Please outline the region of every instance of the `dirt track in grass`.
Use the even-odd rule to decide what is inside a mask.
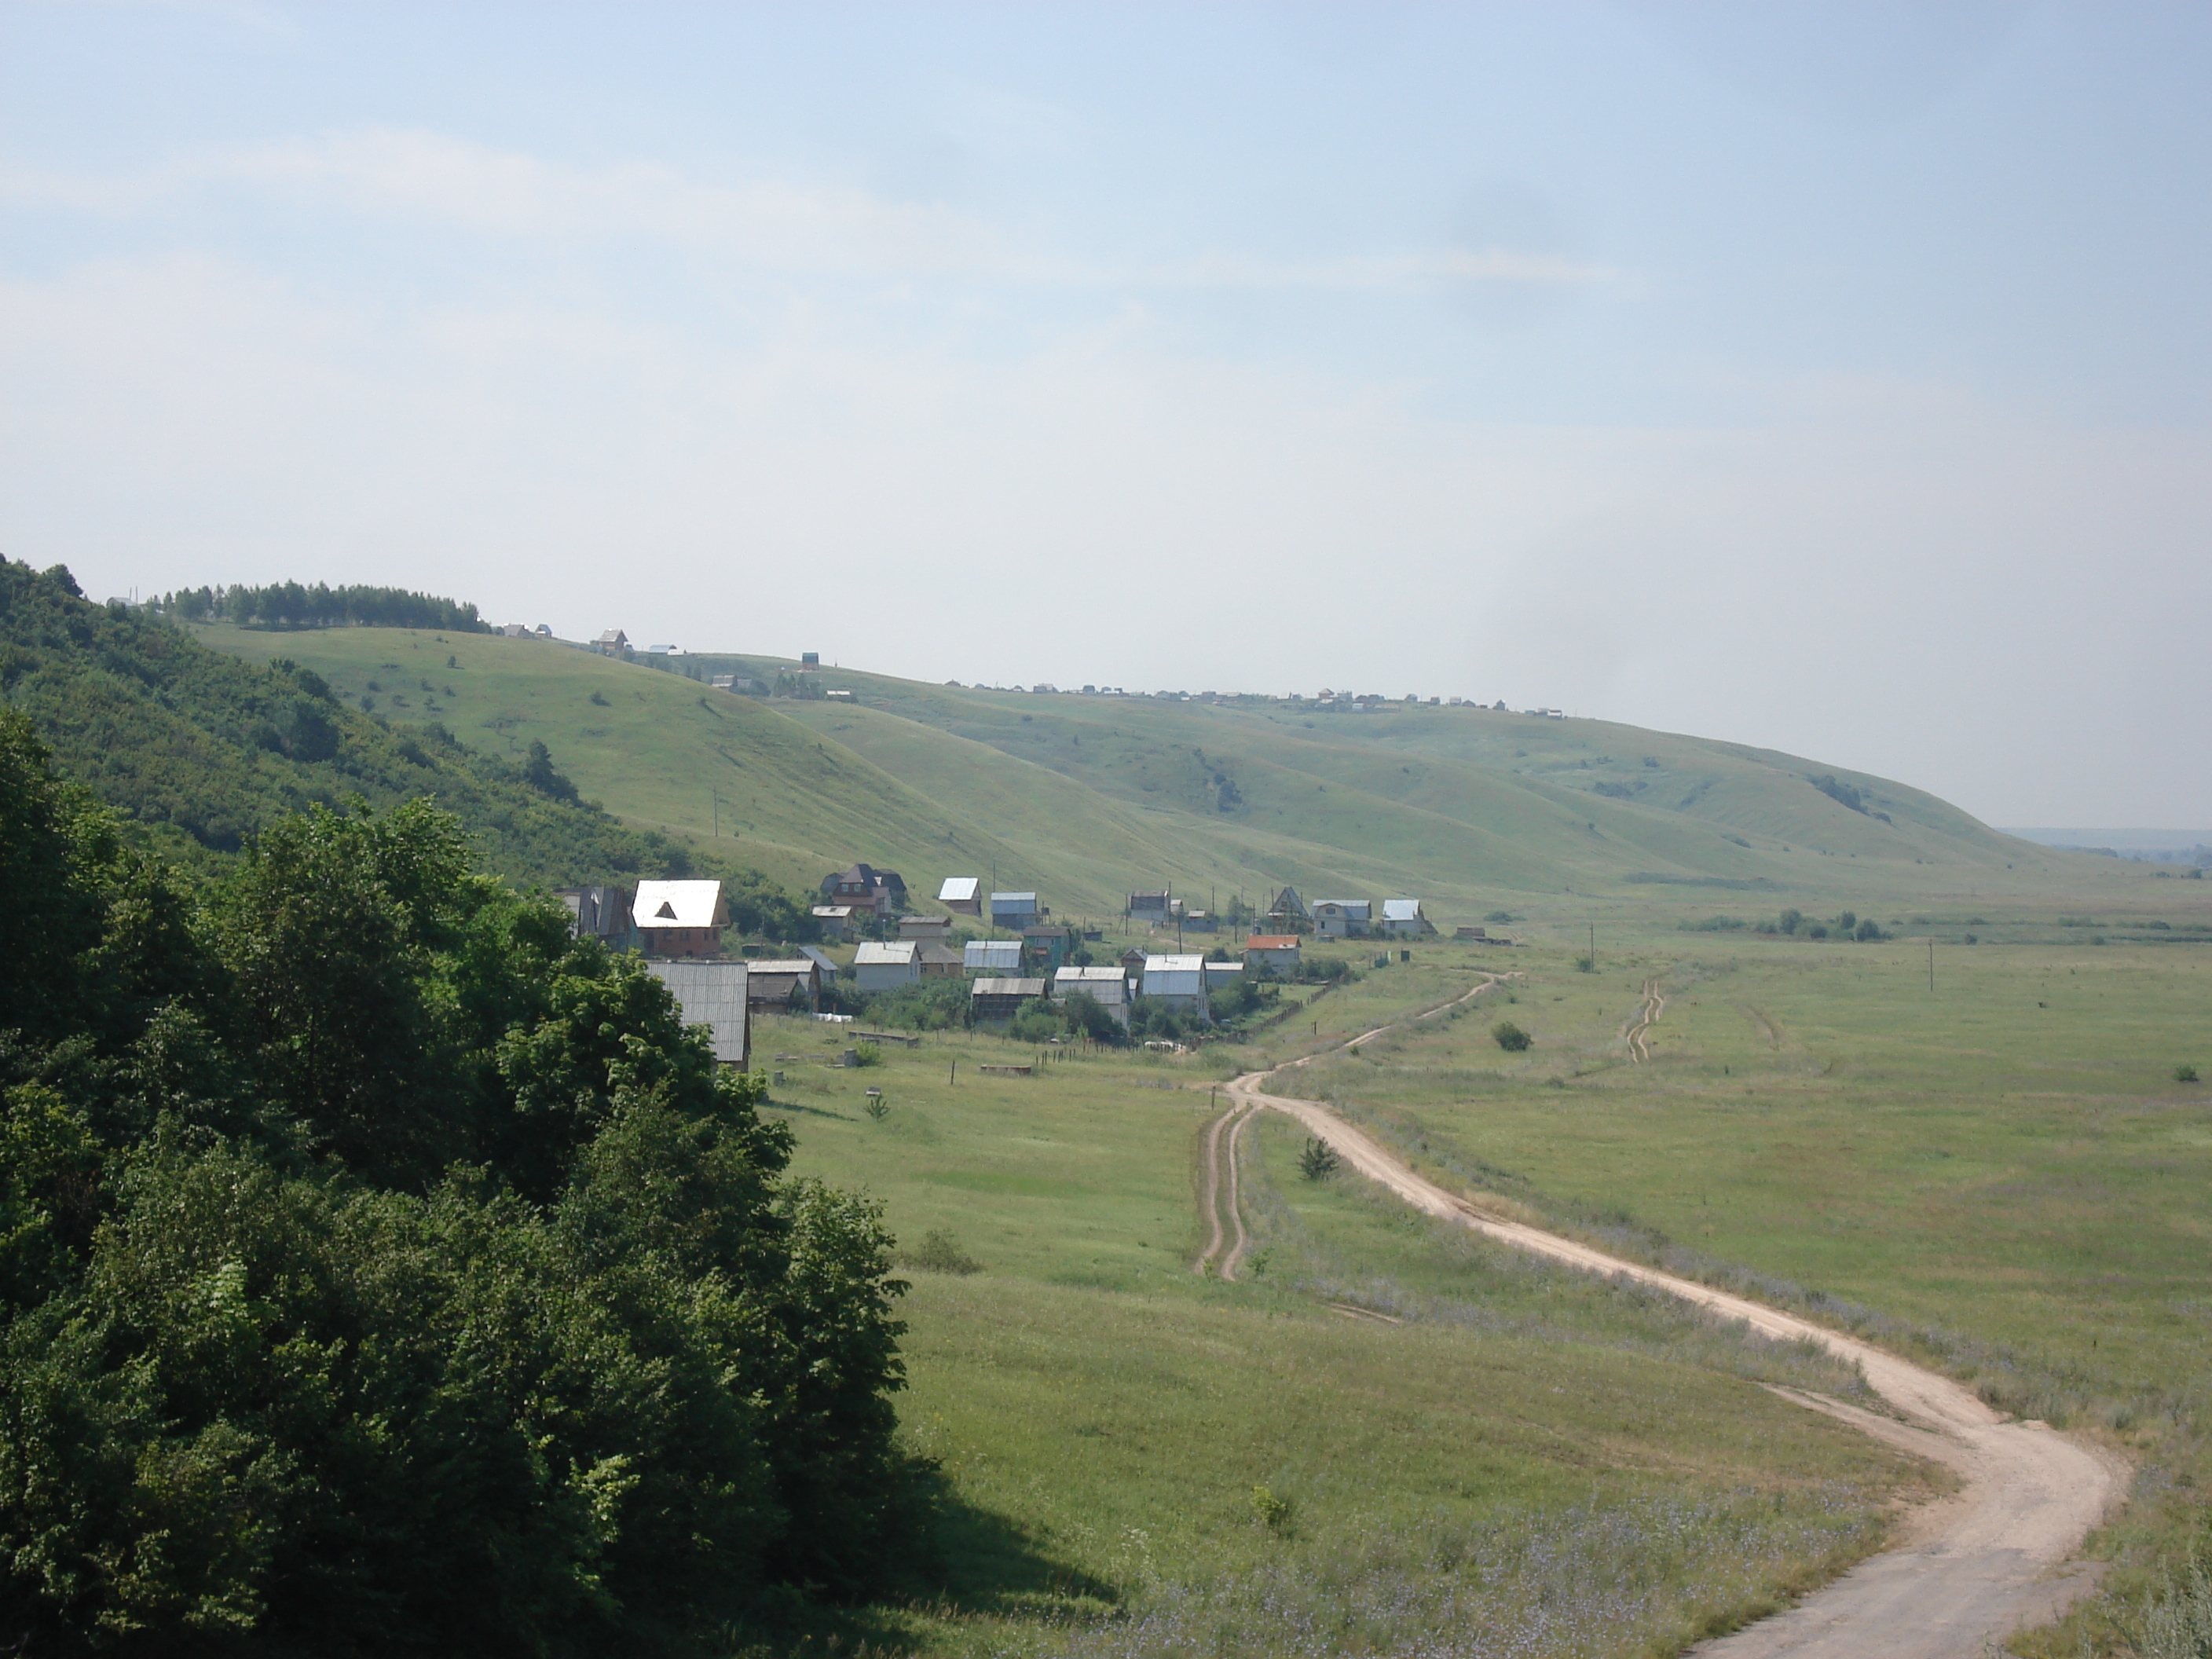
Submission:
[[[1808,1340],[1861,1368],[1870,1387],[1904,1421],[1793,1389],[1775,1392],[1901,1449],[1945,1464],[1961,1478],[1958,1492],[1916,1513],[1891,1547],[1778,1614],[1694,1650],[1707,1659],[1981,1659],[1990,1640],[2050,1620],[2094,1585],[2100,1567],[2074,1559],[2084,1538],[2120,1497],[2127,1471],[2117,1455],[2034,1422],[2005,1419],[1964,1385],[1890,1352],[1794,1315],[1485,1211],[1421,1176],[1375,1139],[1321,1104],[1267,1089],[1304,1061],[1243,1075],[1226,1085],[1231,1104],[1204,1132],[1205,1194],[1212,1242],[1194,1269],[1235,1279],[1247,1242],[1237,1201],[1237,1144],[1245,1124],[1261,1109],[1284,1113],[1332,1148],[1348,1166],[1420,1210],[1517,1249],[1592,1272],[1651,1285],[1778,1340]],[[1327,1053],[1346,1051],[1491,990],[1501,981],[1493,975],[1462,998],[1369,1031]],[[1654,981],[1626,1036],[1632,1054],[1665,1005]]]

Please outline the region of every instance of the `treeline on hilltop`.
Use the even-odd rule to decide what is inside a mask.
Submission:
[[[311,586],[289,581],[264,586],[241,585],[204,586],[165,594],[157,605],[164,613],[185,621],[226,621],[241,625],[275,628],[315,628],[347,625],[407,628],[464,632],[490,632],[474,605],[410,591],[375,586],[348,585],[333,588],[319,582]]]
[[[317,805],[337,809],[356,799],[381,811],[430,795],[465,826],[481,864],[516,882],[563,885],[719,874],[757,930],[775,937],[813,938],[808,902],[755,872],[711,866],[665,836],[631,829],[579,794],[541,743],[512,760],[469,749],[438,723],[395,726],[341,703],[319,676],[284,660],[259,667],[203,646],[184,631],[144,612],[87,603],[65,568],[40,572],[0,559],[0,701],[28,714],[64,775],[90,787],[170,857],[202,866],[239,853],[263,827]]]
[[[902,1382],[887,1237],[872,1203],[787,1175],[790,1133],[758,1115],[759,1079],[724,1072],[639,960],[571,937],[561,908],[472,872],[461,826],[427,804],[283,817],[215,880],[194,887],[124,838],[112,813],[56,774],[27,716],[0,708],[0,1628],[11,1651],[264,1656],[473,1652],[553,1655],[714,1652],[808,1595],[878,1593],[911,1551],[922,1476],[895,1450],[892,1395]]]

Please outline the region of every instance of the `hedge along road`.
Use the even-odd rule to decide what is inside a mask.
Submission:
[[[1989,1640],[2051,1619],[2094,1584],[2100,1567],[2072,1559],[2082,1540],[2118,1498],[2127,1469],[2121,1459],[2031,1421],[2006,1421],[1963,1385],[1874,1346],[1766,1305],[1644,1265],[1534,1227],[1492,1216],[1421,1176],[1371,1137],[1319,1103],[1267,1091],[1262,1085],[1304,1060],[1270,1071],[1242,1074],[1226,1085],[1232,1104],[1206,1131],[1206,1156],[1227,1164],[1225,1183],[1208,1170],[1208,1206],[1224,1187],[1233,1207],[1237,1138],[1252,1113],[1272,1109],[1296,1120],[1352,1168],[1419,1209],[1535,1255],[1655,1286],[1779,1340],[1810,1340],[1862,1370],[1869,1384],[1907,1424],[1796,1389],[1774,1390],[1796,1403],[1834,1417],[1890,1445],[1946,1464],[1962,1478],[1960,1491],[1915,1515],[1895,1545],[1781,1613],[1693,1650],[1715,1659],[1979,1659]],[[1222,1277],[1232,1280],[1243,1254],[1244,1228],[1231,1209],[1234,1245],[1221,1262]],[[1219,1210],[1212,1217],[1213,1244],[1197,1266],[1202,1273],[1222,1245]],[[1396,1027],[1386,1024],[1341,1045],[1352,1049]],[[1656,984],[1648,988],[1644,1026],[1656,1017]],[[1500,981],[1493,975],[1455,1002],[1478,997]],[[1453,1003],[1411,1017],[1424,1019]]]

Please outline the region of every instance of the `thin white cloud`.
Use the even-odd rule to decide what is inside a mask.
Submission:
[[[1141,264],[1091,259],[1030,246],[979,216],[945,206],[898,202],[849,185],[759,179],[705,183],[657,162],[580,167],[421,130],[374,128],[270,144],[210,150],[132,175],[107,176],[0,167],[0,201],[118,219],[148,218],[190,207],[210,191],[240,190],[290,198],[338,211],[405,220],[498,237],[572,244],[651,240],[715,253],[744,266],[789,273],[942,276],[1018,283],[1147,289],[1249,289],[1413,294],[1450,283],[1582,289],[1612,280],[1613,273],[1589,263],[1500,247],[1381,253],[1313,260],[1280,260],[1222,252]]]

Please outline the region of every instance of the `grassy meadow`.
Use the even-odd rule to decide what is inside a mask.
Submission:
[[[1759,1389],[1760,1378],[1849,1393],[1855,1379],[1823,1357],[1754,1340],[1664,1302],[1518,1262],[1471,1259],[1457,1240],[1417,1232],[1334,1182],[1324,1194],[1358,1224],[1255,1193],[1267,1242],[1249,1283],[1196,1277],[1195,1141],[1213,1110],[1218,1050],[1173,1059],[1073,1052],[1020,1079],[978,1069],[1034,1055],[988,1035],[939,1033],[857,1071],[828,1064],[850,1036],[802,1019],[761,1021],[756,1043],[806,1172],[870,1190],[907,1246],[942,1231],[979,1271],[912,1270],[904,1420],[915,1448],[939,1461],[947,1486],[944,1576],[926,1595],[853,1616],[841,1637],[926,1653],[1666,1652],[1765,1610],[1877,1545],[1895,1499],[1927,1492],[1929,1473]],[[1326,1254],[1366,1304],[1381,1307],[1394,1280],[1428,1297],[1388,1303],[1401,1324],[1336,1313],[1289,1266],[1298,1252]],[[1394,988],[1443,991],[1471,981],[1464,966],[1438,964]],[[1358,1015],[1390,974],[1373,973],[1340,1006]],[[1273,1149],[1250,1165],[1262,1184],[1283,1158]]]
[[[2203,1532],[2212,1328],[2212,1088],[2176,1079],[2183,1067],[2212,1077],[2212,955],[2185,945],[2094,944],[2088,929],[2021,926],[2021,943],[1936,944],[1922,938],[1863,944],[1651,931],[1626,938],[1585,974],[1564,950],[1528,951],[1510,1004],[1431,1021],[1303,1069],[1297,1087],[1377,1127],[1436,1176],[1672,1267],[1741,1285],[1941,1360],[2002,1407],[2115,1438],[2142,1462],[2136,1503],[2100,1544],[2122,1561],[2112,1591],[2042,1650],[2070,1654],[2081,1631],[2117,1641],[2135,1593]],[[1668,995],[1650,1064],[1630,1066],[1621,1032],[1655,976]],[[1491,1035],[1509,1017],[1534,1036],[1525,1054],[1506,1054]],[[2166,933],[2191,936],[2203,917],[2175,910]],[[2199,884],[2175,882],[2172,898],[2193,898]]]

